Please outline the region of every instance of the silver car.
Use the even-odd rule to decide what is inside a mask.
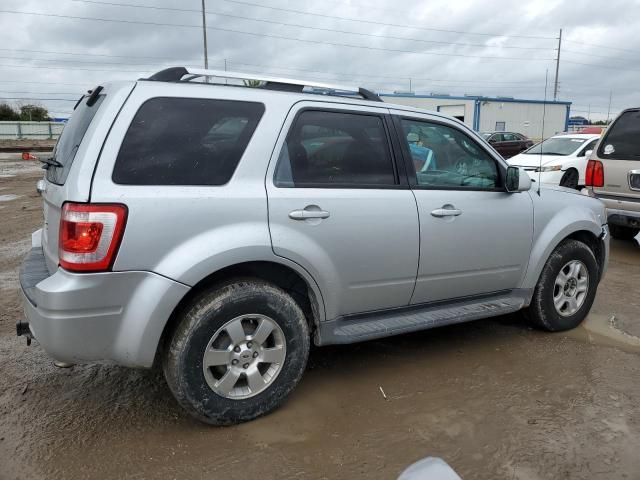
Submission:
[[[450,116],[385,103],[368,90],[261,76],[174,67],[138,81],[101,85],[80,100],[50,159],[45,160],[46,176],[37,186],[44,200],[44,227],[32,235],[33,246],[20,271],[26,319],[17,325],[18,333],[33,338],[57,361],[70,363],[108,361],[136,368],[162,364],[168,384],[179,403],[197,418],[212,424],[228,424],[251,420],[278,407],[301,379],[311,345],[346,344],[521,311],[534,324],[550,332],[575,328],[589,312],[608,260],[608,231],[602,202],[561,188],[532,191],[529,175],[509,165],[474,132]],[[241,83],[247,78],[261,82],[254,88]]]

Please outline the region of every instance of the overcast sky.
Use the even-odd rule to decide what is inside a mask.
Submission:
[[[363,86],[382,93],[410,89],[418,93],[470,94],[544,99],[546,69],[549,73],[548,98],[552,99],[558,31],[563,28],[559,99],[573,102],[572,115],[586,115],[590,104],[593,119],[606,119],[610,90],[613,94],[612,115],[627,107],[640,105],[640,0],[540,0],[515,2],[511,0],[442,0],[420,1],[398,0],[207,0],[209,67],[222,69],[226,58],[228,70],[265,72],[284,76],[326,80]],[[203,66],[201,0],[55,0],[0,0],[0,98],[33,98],[48,107],[54,116],[67,116],[74,103],[50,98],[73,99],[86,89],[113,79],[136,79],[170,65]],[[159,8],[134,8],[120,5],[134,5]]]

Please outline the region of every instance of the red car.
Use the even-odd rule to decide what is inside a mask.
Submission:
[[[483,138],[506,159],[516,155],[525,150],[531,147],[534,143],[522,134],[511,132],[491,132],[487,133],[482,133]]]

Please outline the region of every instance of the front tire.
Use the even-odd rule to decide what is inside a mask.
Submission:
[[[552,253],[544,266],[533,296],[531,304],[525,311],[525,316],[534,326],[552,332],[568,330],[575,328],[582,322],[590,310],[594,300],[599,279],[599,268],[594,254],[584,243],[574,240],[565,240]]]
[[[578,171],[570,167],[563,175],[560,181],[560,186],[567,188],[574,189],[578,189],[579,175]]]
[[[178,403],[199,420],[216,425],[226,425],[249,421],[272,411],[282,404],[301,378],[306,366],[310,344],[308,325],[304,314],[296,302],[280,288],[260,280],[249,279],[236,281],[197,296],[183,311],[177,327],[170,340],[163,359],[163,368],[167,382]]]
[[[620,240],[626,240],[626,241],[634,239],[640,231],[638,228],[628,227],[616,225],[609,225],[609,229],[612,236],[613,237]]]

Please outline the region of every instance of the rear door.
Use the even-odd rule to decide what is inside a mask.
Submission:
[[[287,119],[271,160],[266,180],[269,210],[269,225],[274,252],[303,266],[317,280],[324,299],[328,319],[350,314],[408,305],[414,288],[418,259],[418,218],[415,199],[407,184],[405,174],[393,155],[388,110],[384,108],[366,107],[318,102],[300,102],[293,107]]]
[[[417,202],[420,221],[420,263],[412,305],[491,293],[518,288],[529,261],[533,230],[533,206],[528,192],[506,193],[503,184],[505,167],[482,147],[480,142],[451,121],[426,115],[397,112],[396,129],[400,135],[409,177]],[[408,137],[416,135],[421,138],[422,148],[430,151],[431,162],[420,165],[415,154],[409,147]]]
[[[51,156],[58,166],[48,166],[45,175],[45,187],[42,193],[43,201],[44,223],[42,237],[42,244],[49,271],[55,270],[58,265],[58,245],[59,225],[62,206],[65,201],[85,202],[89,200],[92,174],[104,140],[118,111],[135,84],[131,82],[94,88],[95,96],[85,95],[79,100],[59,139]]]
[[[597,157],[603,161],[604,167],[604,186],[600,188],[594,188],[594,192],[603,199],[609,208],[618,208],[640,212],[640,109],[631,109],[622,113],[607,130],[598,146]]]

